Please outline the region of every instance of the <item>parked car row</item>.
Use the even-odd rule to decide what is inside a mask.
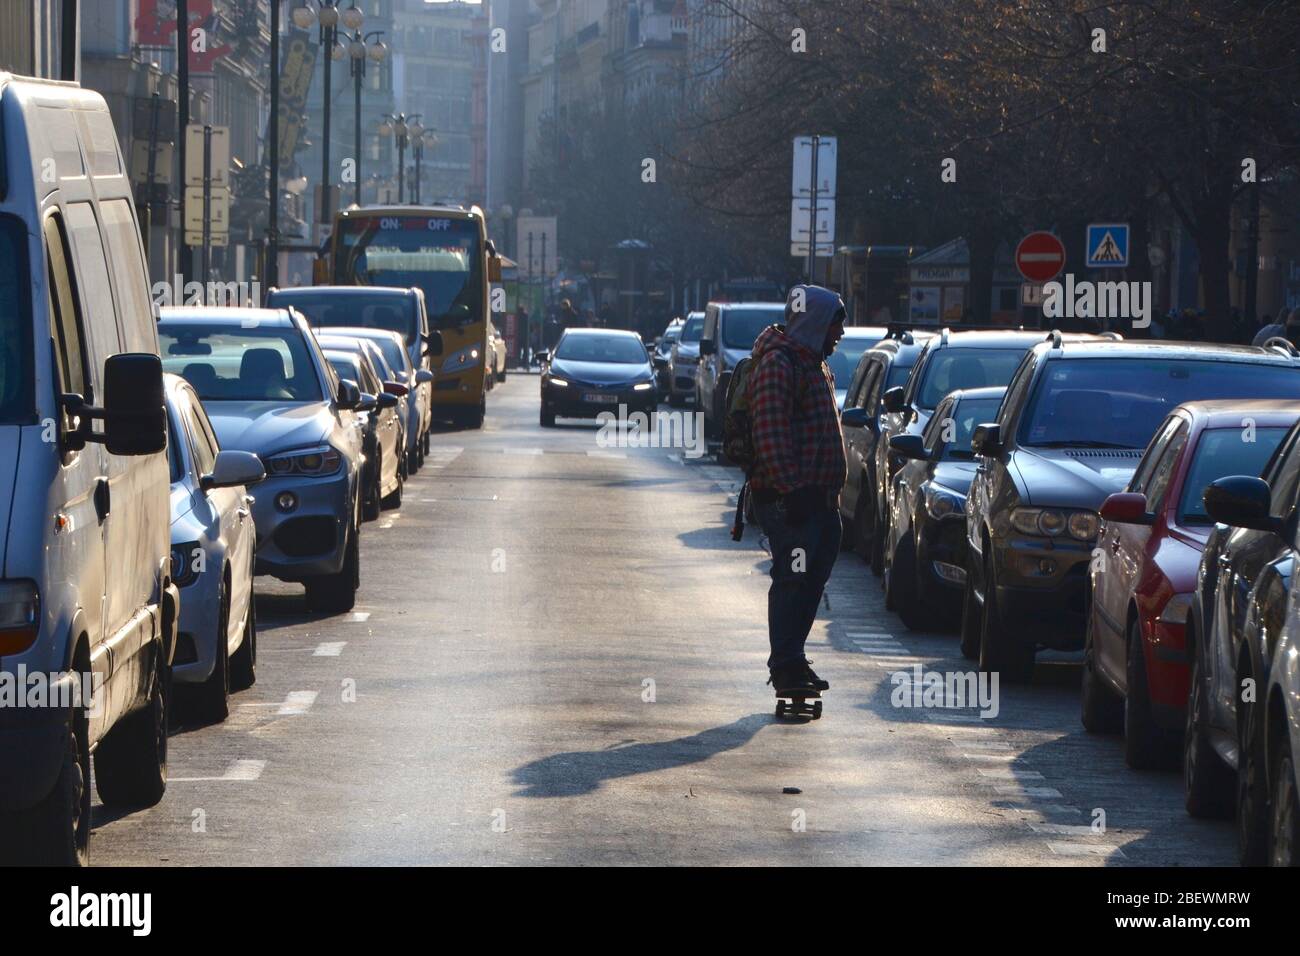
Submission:
[[[1293,583],[1300,519],[1300,353],[1282,341],[1259,347],[1121,341],[1118,337],[1017,331],[924,332],[895,331],[863,354],[849,384],[841,417],[850,476],[845,491],[846,546],[859,549],[881,576],[887,603],[910,629],[958,629],[963,653],[1006,681],[1031,680],[1038,650],[1082,651],[1081,721],[1089,732],[1123,732],[1127,763],[1138,769],[1183,766],[1189,812],[1197,816],[1236,815],[1242,863],[1295,864],[1300,813],[1295,758],[1300,741],[1300,580]]]

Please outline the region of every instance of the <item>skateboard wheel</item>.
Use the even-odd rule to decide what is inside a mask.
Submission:
[[[813,704],[813,719],[819,719],[822,714],[822,702],[819,700]]]
[[[775,713],[778,718],[785,716],[786,706],[786,701],[778,701],[776,705],[776,709]]]

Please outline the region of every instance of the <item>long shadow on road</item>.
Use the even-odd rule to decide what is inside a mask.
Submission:
[[[702,762],[719,753],[739,748],[747,743],[760,728],[772,722],[770,713],[747,715],[729,724],[674,740],[624,745],[602,750],[559,753],[524,764],[513,772],[513,781],[520,787],[515,796],[549,798],[578,796],[596,791],[605,781]]]

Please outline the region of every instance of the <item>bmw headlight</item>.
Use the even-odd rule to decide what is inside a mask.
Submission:
[[[195,541],[171,545],[171,569],[173,582],[179,587],[184,587],[193,583],[198,577],[203,568],[203,560],[204,554],[200,542]]]
[[[964,500],[955,493],[945,488],[932,485],[926,489],[925,496],[926,510],[930,517],[937,520],[952,514],[961,514],[964,510]]]
[[[1033,536],[1058,537],[1067,533],[1076,540],[1089,541],[1096,537],[1099,527],[1099,519],[1096,513],[1087,511],[1071,511],[1049,508],[1015,508],[1011,517],[1012,526],[1020,533]]]
[[[312,449],[283,453],[266,458],[264,462],[268,476],[303,476],[316,477],[330,475],[339,471],[343,457],[332,447],[327,445]]]
[[[1160,623],[1181,625],[1186,623],[1191,608],[1192,592],[1188,592],[1173,595],[1166,604],[1158,619]]]

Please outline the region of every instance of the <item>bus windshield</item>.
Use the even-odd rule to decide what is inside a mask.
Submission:
[[[423,290],[431,323],[437,328],[452,328],[481,320],[482,251],[477,220],[432,216],[376,216],[368,218],[349,218],[341,220],[335,279],[344,284],[417,287]]]

